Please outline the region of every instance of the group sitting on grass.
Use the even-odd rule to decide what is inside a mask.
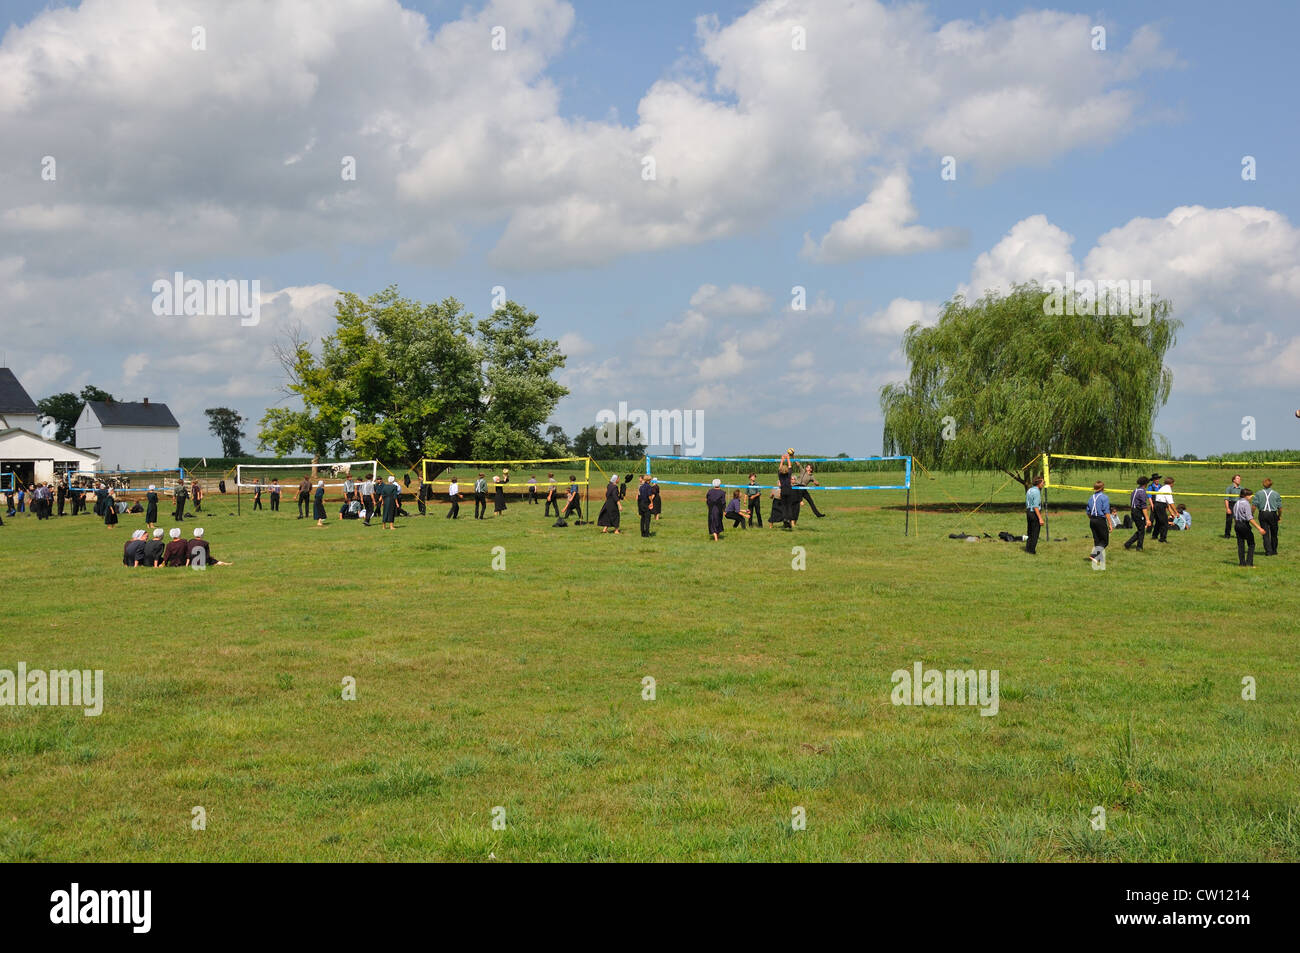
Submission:
[[[136,530],[124,547],[123,564],[130,568],[143,567],[151,568],[218,565],[225,566],[230,564],[213,557],[202,527],[194,528],[192,538],[184,540],[180,528],[174,528],[169,531],[170,542],[164,542],[162,528],[154,529],[150,538],[146,530]]]

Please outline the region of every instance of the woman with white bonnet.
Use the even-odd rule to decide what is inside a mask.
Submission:
[[[190,564],[202,566],[213,565],[225,566],[230,564],[212,557],[209,543],[204,538],[205,531],[202,527],[194,528],[192,539],[188,541],[188,555]],[[201,551],[203,555],[201,562],[196,562],[196,556]]]
[[[150,485],[146,497],[146,506],[145,521],[149,530],[154,530],[157,522],[158,508],[158,496],[155,485]]]
[[[152,534],[152,539],[146,540],[142,565],[152,568],[157,568],[162,562],[166,544],[163,540],[163,530],[155,527]]]
[[[604,535],[611,527],[615,535],[621,534],[619,528],[620,523],[622,503],[619,498],[619,475],[613,474],[607,486],[605,501],[598,515],[597,524],[602,527],[601,531]]]
[[[326,513],[324,503],[324,496],[325,484],[323,479],[317,481],[315,491],[313,505],[313,518],[315,518],[317,527],[323,527],[326,523]]]
[[[721,480],[716,478],[712,482],[712,487],[706,492],[706,503],[708,510],[708,528],[713,541],[718,541],[723,531],[723,513],[726,502],[726,492],[721,487]]]
[[[188,562],[188,546],[186,541],[181,538],[181,530],[173,527],[169,532],[170,541],[164,551],[164,565],[170,567],[184,567]]]
[[[134,530],[130,539],[124,547],[123,565],[134,568],[142,564],[144,557],[144,551],[146,531],[142,530]]]
[[[400,492],[395,476],[390,474],[387,482],[381,487],[380,494],[382,498],[382,521],[385,529],[393,530]]]

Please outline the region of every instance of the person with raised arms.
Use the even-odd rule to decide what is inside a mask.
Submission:
[[[500,477],[494,475],[493,479],[494,485],[494,517],[502,515],[507,509],[507,505],[504,496],[504,487],[509,475],[504,475]]]

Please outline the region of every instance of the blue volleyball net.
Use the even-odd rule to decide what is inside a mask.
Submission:
[[[905,535],[909,533],[913,461],[909,455],[860,457],[796,457],[793,462],[802,471],[804,465],[812,464],[815,483],[805,488],[811,493],[843,493],[847,491],[883,491],[881,505],[900,504],[905,516]],[[645,473],[664,486],[711,488],[713,478],[721,479],[721,488],[747,491],[757,488],[767,494],[779,486],[777,472],[779,457],[703,457],[653,454],[645,457]],[[749,473],[755,474],[756,483],[748,483]]]

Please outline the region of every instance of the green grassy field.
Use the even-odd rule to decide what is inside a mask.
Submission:
[[[728,531],[718,544],[706,537],[702,490],[669,491],[655,538],[640,539],[631,503],[619,538],[591,527],[552,529],[538,507],[514,504],[500,520],[410,518],[392,533],[334,519],[323,530],[285,510],[235,516],[231,499],[210,495],[201,519],[216,555],[235,564],[203,571],[123,569],[121,545],[142,517],[127,515],[113,532],[89,516],[44,523],[17,517],[0,529],[0,566],[6,579],[0,668],[102,668],[107,696],[99,718],[62,708],[0,708],[0,860],[1097,860],[1300,860],[1296,551],[1283,532],[1282,555],[1241,571],[1211,502],[1200,502],[1196,529],[1134,554],[1113,543],[1107,572],[1091,572],[1081,494],[1053,514],[1052,536],[1035,558],[1000,540],[950,541],[948,532],[1024,532],[1016,484],[971,517],[948,503],[974,507],[1006,477],[969,475],[917,481],[923,510],[905,539],[900,494],[820,493],[828,519],[803,518],[797,531]],[[921,661],[926,668],[998,669],[1000,711],[891,704],[891,673]],[[207,830],[191,829],[192,807],[206,809]],[[1257,700],[1242,700],[1244,676],[1257,680]],[[806,548],[806,570],[792,570],[794,545]],[[505,547],[506,571],[492,570],[494,546]],[[1089,825],[1095,806],[1107,810],[1105,831]],[[346,676],[356,678],[356,701],[341,698]],[[644,676],[655,678],[656,699],[642,699]],[[792,829],[792,809],[803,808],[807,829]],[[504,807],[505,830],[491,826],[496,806]]]

